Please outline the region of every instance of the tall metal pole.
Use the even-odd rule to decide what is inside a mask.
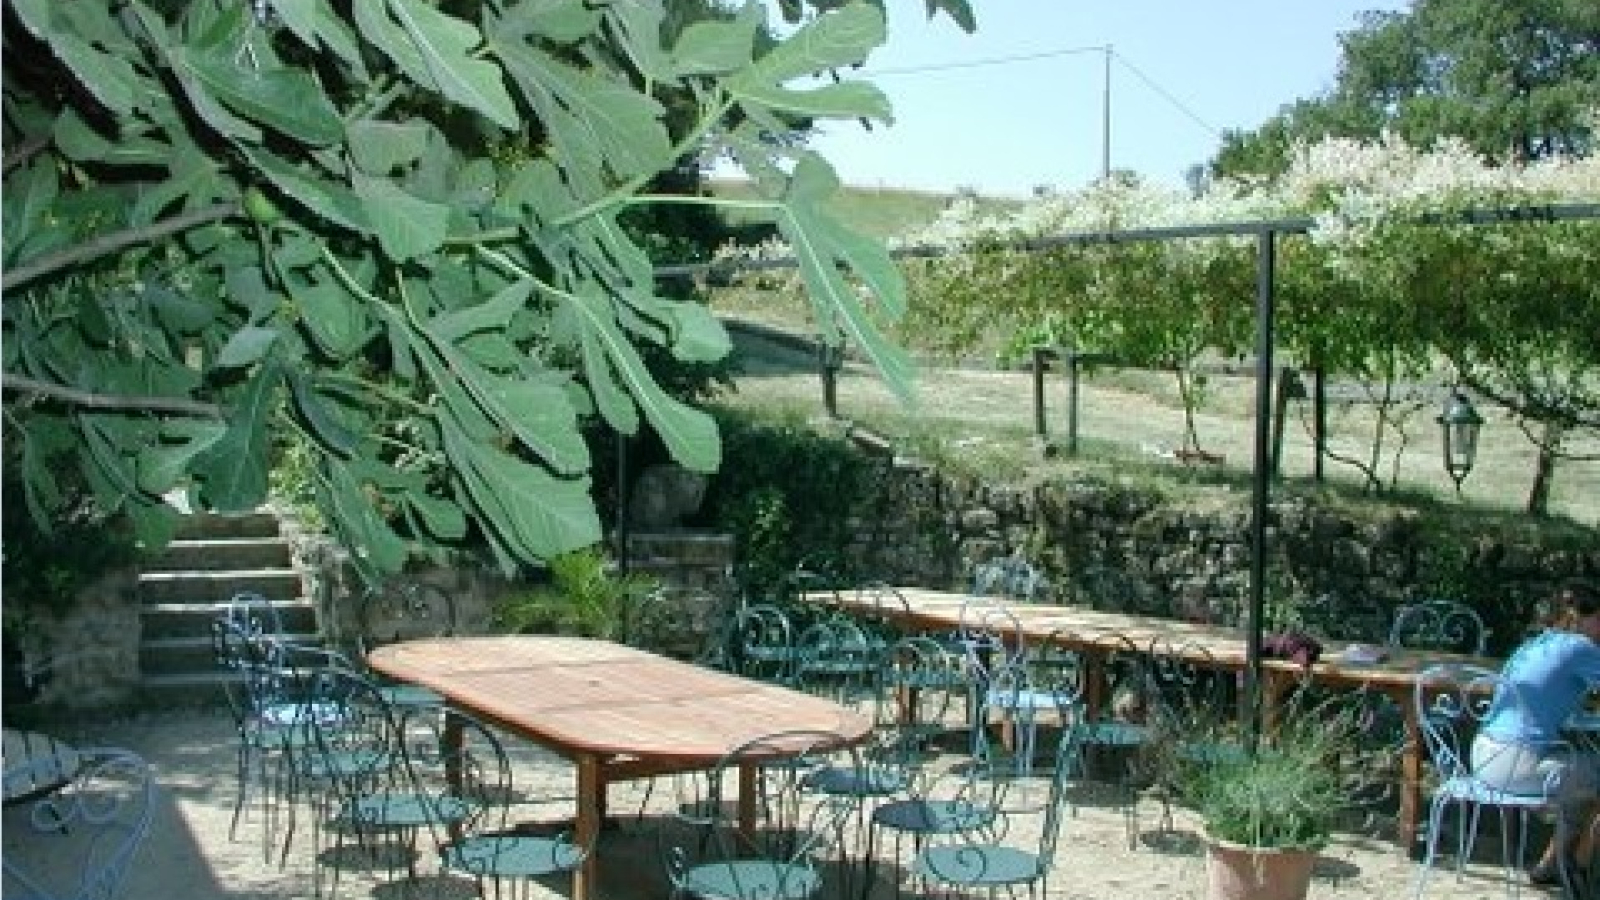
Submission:
[[[1247,620],[1246,667],[1247,735],[1252,746],[1260,734],[1262,703],[1261,661],[1266,561],[1266,529],[1270,484],[1270,417],[1267,413],[1271,405],[1273,369],[1275,233],[1270,227],[1258,235],[1257,305],[1256,316],[1256,390],[1252,504],[1250,528],[1251,561]]]
[[[1034,424],[1036,437],[1043,447],[1048,440],[1047,415],[1045,397],[1045,376],[1048,365],[1049,349],[1042,347],[1034,347],[1032,353],[1032,379],[1034,414]]]
[[[1113,46],[1107,43],[1104,47],[1102,129],[1102,155],[1101,176],[1102,180],[1109,180],[1111,172],[1111,69]]]
[[[628,463],[628,436],[618,430],[615,434],[616,465],[617,469],[617,521],[615,526],[616,546],[619,573],[626,576],[629,572],[630,536],[630,500]]]
[[[1078,449],[1081,359],[1076,349],[1069,352],[1068,361],[1068,398],[1067,455],[1076,455]]]

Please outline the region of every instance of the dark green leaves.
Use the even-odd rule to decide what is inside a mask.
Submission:
[[[382,248],[391,259],[403,261],[432,252],[440,246],[447,235],[450,213],[447,206],[422,200],[386,179],[358,175],[354,179],[355,192],[365,208],[367,222],[371,223]]]
[[[602,414],[617,430],[632,434],[636,427],[634,403],[638,404],[676,461],[688,468],[704,472],[714,472],[720,463],[720,447],[714,422],[709,415],[671,398],[651,379],[642,359],[612,319],[602,299],[591,295],[571,298],[570,302],[580,321],[585,375]]]
[[[517,129],[521,122],[497,64],[474,56],[483,39],[476,26],[447,14],[420,0],[374,0],[354,5],[362,35],[375,44],[413,81],[440,93],[453,102],[474,110],[507,130]]]
[[[685,29],[672,51],[673,64],[680,74],[693,75],[731,73],[749,64],[753,56],[756,33],[763,24],[762,7],[754,3],[746,5],[733,21],[705,21],[692,24]]]
[[[941,11],[945,13],[965,31],[972,34],[978,26],[970,3],[966,0],[925,0],[927,12],[930,19]]]
[[[630,84],[574,67],[534,47],[519,47],[504,58],[507,70],[548,131],[550,139],[567,165],[568,176],[587,170],[595,173],[603,166],[620,178],[656,171],[672,163],[669,138],[660,119],[664,109],[654,99],[635,90]],[[590,175],[578,182],[580,196],[592,196],[601,192],[597,176]]]
[[[343,123],[312,76],[308,72],[286,69],[259,69],[222,54],[190,53],[185,58],[188,70],[198,85],[235,113],[315,147],[333,144],[343,137]]]
[[[8,405],[24,438],[29,497],[43,518],[66,501],[38,447],[66,457],[107,508],[133,515],[146,539],[159,540],[173,525],[160,495],[182,489],[202,508],[238,511],[263,503],[276,459],[311,460],[302,473],[336,534],[368,575],[398,569],[414,554],[485,542],[509,569],[599,541],[585,432],[597,417],[622,433],[649,426],[681,465],[707,472],[721,464],[713,420],[662,389],[646,362],[653,346],[686,363],[711,363],[729,352],[728,334],[703,305],[658,297],[651,257],[618,220],[654,176],[727,139],[730,113],[745,123],[739,139],[756,148],[800,116],[889,117],[880,94],[860,83],[796,87],[790,81],[861,62],[886,31],[874,4],[830,5],[788,41],[768,41],[760,3],[684,24],[670,3],[512,0],[465,6],[426,0],[264,0],[270,21],[256,21],[251,4],[7,0],[18,21],[51,49],[49,78],[31,84],[7,69],[8,145],[36,147],[7,168],[3,195],[5,267],[89,253],[7,291],[6,371],[107,397],[153,397],[152,408],[125,415]],[[903,306],[903,289],[887,259],[821,212],[832,183],[807,167],[790,176],[771,147],[762,183],[786,232],[804,244],[806,273],[824,292],[819,304],[898,374],[871,321]]]
[[[545,559],[566,551],[592,545],[601,539],[601,530],[589,492],[589,478],[560,479],[509,454],[473,440],[447,421],[444,426],[445,446],[454,471],[464,485],[468,495],[501,544],[521,559]]]
[[[71,11],[80,19],[75,23],[63,12],[62,5],[52,0],[9,0],[8,4],[31,32],[50,46],[51,50],[71,69],[84,87],[111,112],[118,115],[131,115],[136,103],[136,89],[142,80],[136,73],[130,60],[103,50],[77,28],[84,26],[83,15],[96,16],[105,20],[99,30],[116,35],[117,29],[110,22],[107,7],[96,4],[73,4],[82,8]]]

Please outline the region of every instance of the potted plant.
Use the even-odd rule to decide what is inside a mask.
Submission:
[[[1180,762],[1179,795],[1197,812],[1205,827],[1211,900],[1304,900],[1319,851],[1326,846],[1335,825],[1361,796],[1346,773],[1358,730],[1358,708],[1335,699],[1300,710],[1293,706],[1260,740],[1255,752],[1216,753]]]

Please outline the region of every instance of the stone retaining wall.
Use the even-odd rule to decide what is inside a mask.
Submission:
[[[854,524],[851,569],[884,581],[942,588],[960,587],[972,563],[1017,553],[1037,563],[1050,580],[1052,601],[1220,623],[1240,622],[1249,596],[1249,498],[1246,492],[1210,487],[1176,501],[1135,485],[1070,480],[1022,487],[989,485],[886,459],[877,495],[865,499]],[[1565,577],[1600,578],[1600,538],[1593,527],[1535,522],[1515,517],[1444,515],[1376,504],[1348,513],[1303,497],[1285,496],[1270,505],[1267,592],[1272,627],[1297,624],[1325,637],[1381,641],[1397,605],[1422,596],[1453,596],[1475,606],[1491,628],[1490,652],[1504,654],[1544,613],[1541,604]],[[31,664],[53,670],[40,700],[84,707],[116,704],[138,686],[139,606],[129,573],[120,573],[87,591],[78,606],[23,643]],[[681,610],[671,611],[662,649],[687,654],[711,629],[713,612],[728,599],[732,544],[726,537],[691,535],[644,540]],[[443,569],[421,574],[455,594],[463,633],[489,633],[494,599],[517,586],[493,574]],[[306,537],[299,556],[331,635],[348,627],[350,584],[335,555]],[[76,648],[53,661],[44,648]]]
[[[884,460],[883,490],[856,525],[851,568],[893,582],[948,588],[961,586],[972,563],[1017,553],[1039,565],[1051,580],[1053,601],[1202,621],[1241,622],[1250,592],[1250,493],[1221,486],[1186,489],[1182,499],[1167,499],[1152,488],[1085,480],[1055,481],[1025,486],[998,486],[932,473],[923,467]],[[1499,515],[1423,511],[1377,501],[1343,512],[1334,505],[1277,489],[1267,523],[1267,601],[1276,625],[1298,625],[1332,638],[1382,640],[1397,605],[1427,596],[1452,596],[1477,608],[1491,628],[1491,651],[1506,652],[1544,613],[1541,605],[1563,578],[1600,576],[1600,534],[1594,528]]]

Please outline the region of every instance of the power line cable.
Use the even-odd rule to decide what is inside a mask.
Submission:
[[[1103,45],[1089,46],[1051,50],[1032,53],[983,58],[971,60],[934,63],[920,65],[879,69],[865,69],[860,73],[866,77],[876,77],[918,74],[1010,64],[1088,53],[1104,53],[1107,48]]]
[[[1223,130],[1208,122],[1183,101],[1136,66],[1124,55],[1114,50],[1113,45],[1089,45],[1085,46],[967,60],[939,62],[909,66],[861,70],[860,76],[872,78],[922,74],[1005,65],[1093,53],[1108,54],[1172,107],[1206,131],[1220,138],[1223,134]]]
[[[1124,56],[1114,50],[1110,51],[1112,57],[1180,112],[1204,129],[1220,138],[1223,134],[1222,130],[1210,124],[1174,95],[1153,80]]]

